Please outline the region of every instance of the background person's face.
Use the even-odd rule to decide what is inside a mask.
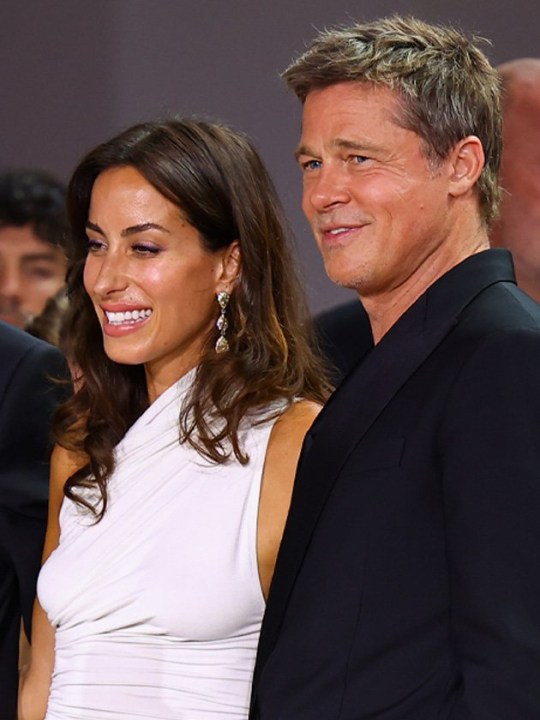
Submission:
[[[494,225],[492,236],[493,245],[508,248],[512,253],[516,267],[518,284],[540,301],[540,206],[540,147],[539,138],[540,116],[540,82],[521,89],[516,97],[512,97],[504,115],[504,126],[503,149],[500,178],[503,189],[500,218]]]
[[[36,237],[29,225],[21,227],[8,226],[0,228],[0,319],[22,328],[30,318],[41,313],[47,301],[51,297],[63,286],[66,267],[65,259],[61,250]]]

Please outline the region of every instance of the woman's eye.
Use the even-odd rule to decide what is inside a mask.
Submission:
[[[132,248],[138,255],[149,256],[157,255],[161,250],[160,248],[154,245],[150,245],[142,243],[138,243],[134,245],[133,244]]]
[[[88,238],[87,243],[87,249],[89,253],[94,253],[104,248],[105,246],[103,242],[99,240]]]

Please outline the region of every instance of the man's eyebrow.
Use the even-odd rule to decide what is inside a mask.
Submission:
[[[132,226],[126,228],[121,231],[121,236],[125,237],[152,229],[161,231],[170,234],[170,231],[166,228],[157,223],[151,222],[142,223]],[[100,226],[90,221],[86,221],[86,228],[94,231],[104,236],[105,234]]]
[[[298,161],[298,160],[301,155],[314,156],[315,156],[315,153],[311,151],[309,147],[306,145],[301,145],[299,146],[298,146],[294,153],[295,160]]]
[[[346,149],[360,151],[372,151],[377,149],[377,146],[371,143],[359,142],[354,141],[347,139],[341,138],[337,138],[333,143],[334,146],[341,149]]]
[[[360,152],[371,152],[380,149],[379,147],[371,143],[360,142],[338,137],[332,141],[331,146],[338,149],[354,150]],[[298,160],[300,156],[304,155],[313,157],[317,157],[317,154],[306,145],[302,144],[296,150],[294,154],[296,160]]]

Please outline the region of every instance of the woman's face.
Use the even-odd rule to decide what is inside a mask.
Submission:
[[[203,345],[218,316],[216,293],[231,288],[238,268],[238,248],[236,243],[214,253],[204,249],[199,232],[185,220],[180,209],[162,195],[133,167],[125,166],[106,170],[98,176],[92,190],[87,226],[89,247],[84,270],[84,284],[102,327],[105,353],[116,362],[126,364],[144,364],[151,401],[199,362]]]

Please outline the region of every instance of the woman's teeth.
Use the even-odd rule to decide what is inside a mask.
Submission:
[[[136,310],[120,312],[116,312],[104,311],[109,324],[117,325],[124,324],[133,324],[149,317],[152,313],[152,309],[144,309],[140,310]]]

